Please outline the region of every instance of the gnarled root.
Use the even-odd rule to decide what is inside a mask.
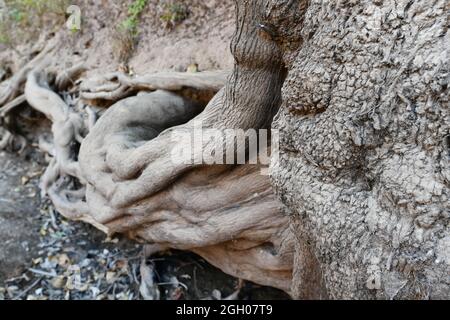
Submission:
[[[45,150],[49,151],[54,157],[47,169],[42,179],[41,188],[44,195],[47,192],[49,187],[62,175],[68,175],[77,178],[80,182],[84,182],[78,163],[74,157],[76,156],[73,151],[73,142],[80,142],[83,140],[84,123],[79,114],[72,111],[66,103],[55,93],[50,88],[46,78],[42,71],[34,70],[28,74],[27,82],[25,88],[25,94],[27,101],[33,108],[47,116],[52,122],[52,131],[54,139],[53,144],[53,148],[49,145],[41,142],[40,145],[45,146]]]
[[[185,141],[176,139],[184,134],[190,135],[194,127],[193,118],[213,128],[222,114],[224,90],[220,91],[204,111],[201,103],[168,91],[142,92],[136,96],[122,100],[106,110],[96,123],[97,114],[88,107],[84,108],[88,117],[82,117],[79,111],[52,90],[51,84],[58,90],[65,89],[84,68],[80,64],[51,83],[43,69],[37,68],[28,72],[24,95],[11,102],[6,113],[25,99],[32,108],[43,113],[52,122],[51,131],[54,139],[39,138],[39,148],[52,158],[41,180],[41,187],[58,210],[69,219],[85,221],[110,234],[119,232],[159,248],[174,248],[194,251],[218,267],[235,276],[289,291],[292,265],[292,244],[287,218],[280,214],[279,205],[272,192],[268,178],[260,175],[260,166],[215,166],[207,167],[197,164],[175,162],[171,160],[173,148],[184,146]],[[166,88],[179,92],[183,88],[217,91],[225,82],[226,72],[175,75],[172,82],[169,74],[131,79],[121,76],[122,82],[134,90]],[[209,153],[214,146],[214,141],[205,141],[204,146]],[[81,143],[79,156],[76,145]],[[236,126],[240,126],[238,118]]]
[[[49,64],[50,60],[49,55],[56,47],[59,41],[59,37],[55,37],[49,41],[42,51],[38,54],[31,60],[11,78],[0,84],[0,109],[7,103],[11,101],[23,93],[25,83],[26,83],[28,73],[35,68],[42,68]]]
[[[23,151],[27,144],[26,139],[21,135],[16,132],[14,119],[10,113],[25,102],[26,100],[24,95],[21,95],[4,105],[4,107],[0,109],[0,124],[2,127],[2,137],[0,140],[0,150],[6,149],[17,150],[19,154]],[[17,145],[17,149],[15,148]]]
[[[294,248],[288,218],[282,214],[267,176],[261,175],[261,165],[206,165],[201,161],[205,157],[213,157],[220,148],[227,155],[234,152],[235,145],[242,146],[235,137],[232,146],[211,137],[196,142],[193,150],[188,152],[190,160],[180,156],[179,151],[191,146],[190,136],[195,138],[196,124],[201,123],[202,128],[246,130],[268,128],[281,102],[281,89],[286,73],[282,60],[280,46],[266,37],[261,37],[256,28],[244,28],[238,31],[232,46],[237,61],[234,70],[226,83],[227,72],[216,72],[157,74],[133,78],[117,73],[92,81],[86,80],[81,86],[80,98],[87,100],[120,101],[105,111],[94,126],[96,114],[91,115],[88,125],[79,113],[50,88],[51,83],[41,69],[37,68],[28,73],[25,94],[28,103],[35,109],[45,114],[52,122],[53,142],[41,140],[40,147],[54,157],[42,179],[42,187],[60,212],[69,218],[88,222],[108,233],[124,233],[156,248],[174,248],[194,251],[229,274],[290,292]],[[253,1],[248,15],[239,10],[238,25],[243,26],[261,16],[261,5]],[[196,94],[183,96],[185,90],[218,92],[203,110],[204,99],[197,99]],[[55,86],[59,91],[73,81],[72,76],[56,78]],[[126,99],[121,99],[140,91],[155,91]],[[72,74],[79,75],[79,70],[75,67]],[[81,143],[78,157],[76,147]]]
[[[99,76],[83,81],[80,87],[80,95],[82,99],[89,100],[105,100],[115,102],[129,96],[134,92],[143,91],[150,91],[161,90],[176,91],[188,88],[205,91],[212,91],[217,92],[224,86],[229,72],[225,71],[205,71],[207,72],[191,73],[175,72],[150,74],[133,78],[119,72]]]
[[[173,149],[185,145],[185,140],[176,140],[183,134],[191,136],[193,128],[193,121],[177,127],[199,113],[200,107],[187,100],[165,91],[156,92],[122,100],[107,110],[83,142],[79,156],[82,170],[88,182],[86,197],[89,209],[88,216],[107,229],[109,233],[125,233],[134,238],[161,246],[194,251],[218,267],[236,276],[289,291],[292,266],[292,244],[287,218],[280,213],[279,204],[272,192],[268,177],[260,175],[260,167],[256,165],[232,166],[205,166],[173,161]],[[211,110],[220,110],[223,92],[220,92],[197,119],[211,120]],[[212,141],[206,141],[204,147],[208,148]]]

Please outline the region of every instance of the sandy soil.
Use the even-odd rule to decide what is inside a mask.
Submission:
[[[37,186],[37,182],[41,167],[34,163],[23,160],[14,155],[8,154],[4,152],[0,152],[0,262],[0,282],[8,278],[16,276],[22,271],[21,266],[25,265],[32,257],[37,248],[37,244],[39,241],[39,230],[36,225],[35,220],[39,214],[40,201]],[[34,179],[29,177],[34,175]]]

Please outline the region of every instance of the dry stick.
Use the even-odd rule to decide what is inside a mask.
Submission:
[[[28,74],[27,82],[25,86],[25,95],[28,102],[32,108],[43,113],[46,117],[52,121],[52,132],[55,138],[55,142],[54,146],[55,152],[55,165],[52,171],[46,170],[45,177],[49,179],[43,186],[43,191],[48,192],[49,187],[56,182],[57,177],[63,174],[73,176],[83,182],[80,171],[78,167],[78,163],[74,160],[71,148],[70,142],[75,140],[79,136],[84,124],[81,117],[77,114],[72,112],[66,103],[54,92],[49,89],[47,81],[43,73],[40,69],[36,68]]]
[[[26,98],[24,94],[22,94],[11,101],[4,105],[4,107],[0,109],[0,118],[2,118],[4,117],[10,112],[14,109],[19,106],[26,101]]]
[[[200,292],[197,285],[197,279],[196,272],[197,268],[198,267],[194,266],[193,275],[193,284],[195,293],[197,296],[197,298],[200,298]]]
[[[43,50],[20,70],[11,78],[5,81],[7,84],[5,88],[0,92],[0,110],[1,108],[0,118],[2,118],[10,111],[24,102],[22,95],[29,71],[36,67],[43,68],[49,64],[50,62],[48,55],[56,46],[59,41],[59,36],[54,37],[56,38],[51,39]],[[14,140],[14,135],[7,130],[6,134],[0,142],[0,149],[3,149]],[[21,153],[25,147],[26,143],[25,138],[18,136],[21,142],[21,147],[18,153]],[[7,108],[4,111],[2,107]]]
[[[31,268],[28,269],[28,270],[33,273],[36,274],[43,275],[41,276],[56,277],[57,275],[57,274],[53,272],[54,273],[47,272],[42,270]]]
[[[36,286],[44,277],[41,277],[39,278],[24,290],[22,292],[12,299],[13,300],[17,300],[19,299],[26,294]]]
[[[55,230],[58,230],[59,228],[56,222],[56,219],[53,208],[49,208],[49,213],[50,217],[51,221],[50,219],[52,225]]]
[[[187,285],[179,281],[174,281],[170,282],[164,282],[156,283],[156,285],[161,286],[168,285],[172,285],[172,286],[176,285],[180,285],[182,287],[186,290],[188,290],[188,289]]]

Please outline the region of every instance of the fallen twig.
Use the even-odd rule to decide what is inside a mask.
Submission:
[[[15,297],[11,300],[17,300],[24,296],[26,294],[36,286],[43,278],[44,277],[41,277],[39,278],[29,286],[20,293]]]

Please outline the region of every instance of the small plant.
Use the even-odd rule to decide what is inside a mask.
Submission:
[[[160,18],[166,25],[166,27],[172,28],[174,27],[183,21],[188,17],[188,13],[189,13],[187,8],[185,5],[178,2],[174,2],[176,3],[170,3],[169,5],[167,2],[164,6],[164,11],[161,15]]]
[[[11,39],[9,34],[7,24],[3,21],[5,20],[0,20],[0,44],[7,45],[8,45],[11,43]]]
[[[147,4],[148,0],[136,0],[131,3],[131,4],[128,9],[128,17],[120,24],[119,28],[133,35],[133,36],[137,36],[139,32],[138,28],[141,14],[145,8]]]
[[[130,58],[131,54],[134,50],[139,34],[139,29],[140,17],[146,6],[149,0],[134,0],[128,8],[127,18],[120,23],[116,28],[116,32],[113,38],[113,49],[116,56],[118,60],[122,62],[126,62]]]

